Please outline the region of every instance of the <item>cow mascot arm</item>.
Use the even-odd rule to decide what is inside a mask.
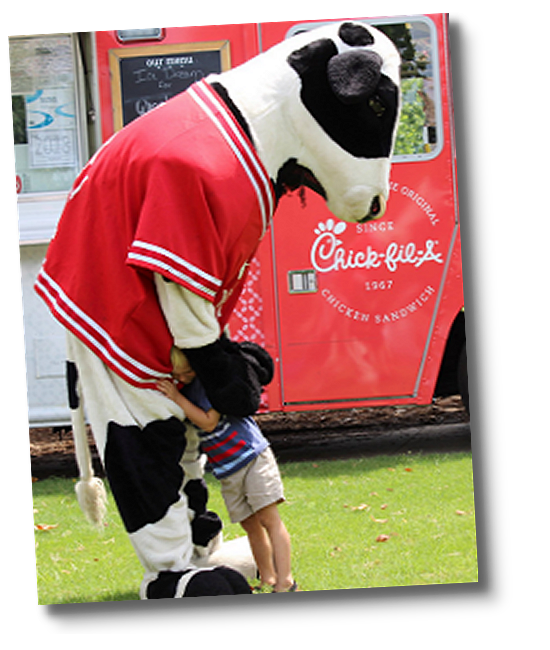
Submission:
[[[254,414],[259,408],[262,388],[272,381],[274,370],[274,364],[268,352],[255,343],[246,341],[239,343],[230,340],[223,332],[220,336],[220,330],[213,305],[190,291],[157,275],[155,281],[160,303],[173,337],[175,345],[184,351],[192,367],[201,381],[212,405],[218,412],[241,417]]]
[[[265,350],[253,342],[236,343],[230,340],[223,334],[218,340],[204,347],[184,350],[191,364],[203,384],[213,406],[218,412],[241,417],[255,413],[259,409],[262,387],[270,383],[273,376],[273,361]]]

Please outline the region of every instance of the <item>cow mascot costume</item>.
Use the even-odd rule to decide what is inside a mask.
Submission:
[[[241,572],[226,566],[201,567],[194,561],[197,545],[205,546],[221,526],[207,508],[198,434],[178,407],[155,388],[158,379],[171,377],[170,351],[173,345],[183,349],[217,412],[241,416],[252,414],[258,409],[262,387],[272,379],[273,364],[267,352],[254,344],[232,342],[223,332],[241,291],[249,264],[268,227],[278,201],[285,192],[306,186],[322,195],[336,218],[359,223],[382,216],[388,198],[390,159],[399,111],[399,54],[387,36],[361,23],[344,22],[296,35],[233,70],[206,78],[122,129],[99,149],[76,180],[34,288],[68,332],[68,385],[81,479],[76,491],[96,520],[100,515],[99,480],[91,474],[88,446],[81,443],[84,421],[82,401],[120,515],[145,573],[140,597],[158,598],[251,593]]]

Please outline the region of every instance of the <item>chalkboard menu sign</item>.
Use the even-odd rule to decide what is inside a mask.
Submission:
[[[216,42],[163,45],[114,49],[109,51],[113,102],[114,129],[118,130],[136,118],[173,96],[183,91],[193,83],[212,73],[221,72],[230,68],[229,41],[216,41]]]

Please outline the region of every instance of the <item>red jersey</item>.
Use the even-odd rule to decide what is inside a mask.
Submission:
[[[224,103],[204,80],[121,129],[92,157],[75,182],[35,285],[36,292],[45,300],[55,317],[126,381],[140,387],[153,387],[157,378],[171,373],[170,352],[173,340],[158,301],[152,272],[157,272],[214,304],[221,328],[227,323],[244,284],[247,268],[269,224],[275,206],[270,178],[249,140]]]

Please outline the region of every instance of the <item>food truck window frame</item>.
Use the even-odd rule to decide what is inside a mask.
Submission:
[[[225,40],[213,41],[170,44],[161,44],[113,49],[109,50],[109,66],[111,78],[111,84],[114,128],[115,132],[121,129],[125,124],[123,102],[124,102],[121,63],[126,59],[138,59],[144,57],[164,57],[168,55],[181,56],[191,55],[195,53],[210,52],[219,52],[220,58],[221,72],[229,70],[231,65],[230,40]]]
[[[431,79],[433,83],[432,94],[436,138],[436,142],[430,144],[426,133],[424,141],[425,150],[417,153],[394,153],[392,157],[392,163],[397,162],[426,161],[436,158],[444,148],[444,136],[441,95],[439,49],[437,30],[435,23],[427,16],[416,15],[399,16],[384,18],[362,19],[355,19],[355,22],[361,22],[379,29],[392,25],[419,23],[427,27],[429,33],[430,49],[429,67],[431,72]],[[320,21],[318,22],[306,22],[293,25],[288,31],[285,38],[289,38],[298,33],[311,30],[326,24],[330,24],[338,21]]]

